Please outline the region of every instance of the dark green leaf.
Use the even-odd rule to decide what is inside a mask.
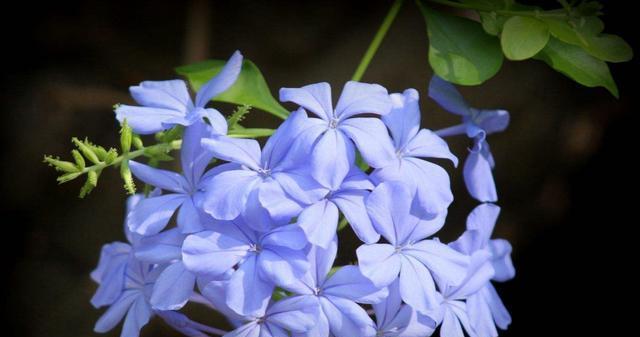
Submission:
[[[605,62],[590,55],[580,47],[565,43],[552,37],[544,48],[535,58],[542,60],[554,69],[564,74],[579,83],[588,87],[605,87],[613,96],[618,97],[618,90],[616,85]]]
[[[587,40],[588,45],[584,49],[592,55],[602,60],[610,62],[625,62],[631,60],[633,57],[633,51],[629,45],[619,36],[607,34],[603,34],[598,36],[590,37]]]
[[[265,111],[284,119],[288,116],[289,112],[283,107],[278,102],[272,95],[266,82],[260,71],[254,63],[245,59],[240,75],[235,84],[225,92],[214,98],[215,101],[227,102],[242,105],[248,105]],[[181,75],[186,76],[193,88],[197,90],[220,71],[225,64],[224,60],[210,60],[204,62],[180,67],[176,69],[177,73]]]
[[[429,53],[429,62],[435,73],[447,81],[462,85],[478,85],[495,75],[502,65],[503,57],[498,39],[485,33],[480,24],[468,19],[434,11],[418,1],[421,10],[427,22],[427,30],[430,42]]]
[[[535,18],[519,16],[515,16],[508,19],[503,26],[501,37],[501,44],[503,52],[508,59],[515,60],[524,60],[532,57],[542,50],[549,40],[549,29],[545,23]]]

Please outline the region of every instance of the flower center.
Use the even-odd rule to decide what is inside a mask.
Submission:
[[[337,118],[332,118],[329,122],[328,126],[329,126],[330,129],[336,129],[338,125],[339,121],[339,119]]]
[[[319,296],[322,292],[322,289],[319,287],[315,287],[317,288],[313,289],[313,293],[315,296]]]
[[[262,251],[262,247],[258,244],[251,244],[249,248],[250,253],[251,252],[260,253]]]
[[[267,168],[261,168],[256,171],[263,177],[269,177],[271,174],[271,169]]]

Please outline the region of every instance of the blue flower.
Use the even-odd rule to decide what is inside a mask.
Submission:
[[[468,190],[472,197],[483,202],[494,202],[498,199],[492,170],[495,165],[493,157],[486,139],[486,135],[505,130],[509,123],[509,113],[505,110],[496,110],[476,109],[469,106],[452,84],[434,75],[430,83],[428,95],[447,111],[463,117],[463,123],[458,125],[436,131],[439,136],[448,136],[464,134],[475,141],[464,164],[464,179]]]
[[[367,200],[367,209],[375,228],[388,242],[360,246],[357,250],[359,265],[363,274],[377,286],[387,286],[399,278],[401,299],[421,313],[426,313],[437,308],[439,302],[436,296],[434,277],[442,278],[458,285],[464,278],[469,258],[436,240],[425,240],[436,232],[443,226],[445,214],[441,214],[434,218],[422,218],[413,206],[414,196],[406,185],[398,182],[384,182],[376,187]]]
[[[310,331],[302,336],[315,337],[328,337],[330,332],[332,336],[339,337],[366,336],[375,335],[375,326],[366,311],[355,302],[370,304],[382,301],[387,295],[387,289],[383,287],[377,287],[369,280],[362,275],[357,266],[344,266],[337,270],[334,275],[329,275],[337,254],[337,243],[335,239],[330,242],[326,250],[319,247],[312,247],[308,255],[308,259],[311,265],[308,273],[283,288],[319,304],[321,310],[318,317],[316,326]]]
[[[284,102],[292,102],[315,114],[321,119],[311,118],[306,121],[305,134],[306,141],[314,145],[309,160],[311,164],[311,174],[320,184],[332,190],[337,190],[348,173],[355,160],[355,144],[366,162],[373,167],[380,167],[385,165],[394,158],[394,152],[387,132],[381,120],[377,118],[365,117],[352,118],[353,116],[368,113],[373,114],[384,115],[389,112],[391,105],[386,89],[379,85],[354,82],[347,81],[334,111],[332,104],[331,89],[328,83],[319,83],[305,86],[301,88],[281,88],[280,93],[280,100]]]
[[[373,243],[378,241],[380,236],[373,227],[366,210],[365,200],[374,187],[367,175],[354,165],[339,187],[336,191],[329,191],[323,199],[305,208],[298,216],[297,223],[305,232],[310,243],[326,248],[337,234],[337,227],[339,215],[338,209],[342,212],[358,237],[366,243]]]
[[[420,206],[427,212],[435,215],[445,211],[453,200],[453,196],[450,189],[450,183],[448,174],[442,167],[419,158],[425,157],[450,159],[457,167],[458,160],[450,151],[445,141],[428,129],[420,129],[419,93],[414,89],[408,89],[402,94],[390,94],[393,106],[389,114],[382,117],[384,122],[391,132],[394,144],[396,157],[390,164],[376,169],[371,176],[372,180],[376,183],[395,180],[401,181],[409,186],[415,193]]]
[[[302,204],[310,204],[321,198],[326,191],[309,176],[306,167],[308,149],[298,139],[308,118],[303,111],[297,111],[289,116],[286,120],[267,141],[262,152],[257,141],[250,139],[238,139],[222,136],[218,136],[202,140],[202,145],[217,158],[241,165],[234,169],[219,174],[211,179],[203,206],[204,210],[216,219],[231,220],[246,212],[259,213],[264,209],[269,214],[262,214],[277,220],[288,220],[300,212]]]
[[[157,81],[146,81],[137,86],[130,87],[130,92],[135,101],[142,106],[119,105],[116,109],[116,118],[122,123],[125,119],[134,132],[141,134],[152,134],[179,125],[188,126],[198,122],[202,124],[202,118],[207,118],[218,134],[227,134],[227,124],[225,119],[217,110],[205,107],[209,100],[222,93],[234,84],[241,70],[243,57],[237,50],[218,74],[200,88],[196,96],[195,103],[191,100],[186,84],[181,80]]]
[[[383,301],[373,305],[376,321],[376,334],[367,336],[368,337],[421,337],[430,336],[434,331],[436,327],[436,322],[429,317],[419,313],[408,305],[403,303],[400,293],[399,282],[397,279],[388,288],[388,297]]]
[[[234,330],[224,335],[223,337],[286,337],[290,336],[289,331],[295,335],[303,333],[310,330],[316,323],[316,319],[319,310],[317,302],[306,297],[296,296],[270,303],[266,310],[243,318],[243,324]]]
[[[490,280],[503,282],[515,277],[515,271],[510,255],[512,248],[506,240],[498,239],[490,240],[500,209],[497,205],[490,204],[481,204],[472,211],[467,220],[467,229],[458,240],[450,244],[451,247],[471,257],[473,262],[466,281],[461,286],[455,287],[447,286],[448,292],[446,297],[466,298],[466,312],[471,327],[479,337],[492,337],[497,336],[496,325],[503,330],[507,328],[511,321],[511,317]]]
[[[274,227],[264,232],[255,231],[246,224],[257,219],[237,219],[215,225],[215,230],[207,230],[187,237],[182,248],[182,259],[187,269],[200,276],[221,277],[230,271],[233,271],[228,282],[226,297],[226,305],[240,315],[251,315],[264,309],[268,302],[276,285],[283,286],[294,282],[310,268],[304,252],[307,242],[303,232],[297,225],[290,225]]]
[[[212,157],[208,152],[203,150],[200,142],[203,137],[212,135],[213,131],[210,126],[204,123],[198,123],[185,128],[181,153],[182,175],[174,172],[155,168],[133,161],[128,162],[132,172],[138,179],[148,184],[171,193],[144,199],[129,214],[127,220],[130,230],[143,235],[151,235],[159,233],[168,223],[176,209],[180,208],[177,218],[177,223],[183,233],[193,233],[203,229],[202,222],[206,214],[201,213],[201,205],[205,195],[205,191],[212,177],[221,172],[238,167],[237,165],[229,164],[218,166],[204,174],[204,172]]]

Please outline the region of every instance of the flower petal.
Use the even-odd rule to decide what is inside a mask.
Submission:
[[[389,293],[387,287],[377,287],[367,278],[363,275],[358,267],[353,265],[348,265],[342,267],[325,282],[323,286],[323,294],[344,298],[360,303],[364,303],[369,304],[378,303],[385,299]]]
[[[128,312],[123,324],[122,331],[120,337],[138,337],[141,329],[148,323],[152,315],[152,311],[150,306],[143,297],[139,297],[132,305]]]
[[[177,223],[178,227],[180,227],[181,231],[186,234],[198,232],[204,229],[200,211],[195,206],[192,198],[187,197],[178,212]]]
[[[158,264],[162,264],[181,259],[182,255],[182,244],[186,237],[178,228],[172,228],[155,235],[143,237],[135,249],[135,255],[136,259],[149,263]]]
[[[463,170],[464,179],[467,189],[472,197],[482,202],[493,202],[497,201],[497,193],[490,163],[487,158],[477,151],[471,151],[466,159]]]
[[[162,230],[166,226],[178,207],[184,202],[187,197],[181,194],[168,194],[141,200],[137,206],[127,215],[127,224],[130,230],[139,234],[146,235],[151,235],[156,234]]]
[[[269,324],[273,324],[286,329],[294,333],[298,333],[305,332],[313,328],[319,315],[319,305],[317,300],[311,296],[294,296],[276,302],[271,305],[267,311],[267,316],[266,320]]]
[[[505,282],[515,277],[515,269],[511,257],[512,248],[508,241],[502,239],[490,240],[489,246],[492,256],[492,265],[495,271],[495,275],[493,279],[499,282]]]
[[[332,335],[336,337],[371,336],[375,336],[375,325],[364,309],[354,302],[350,300],[333,296],[325,296],[320,298],[320,304],[324,313],[327,317]]]
[[[297,279],[301,278],[309,268],[309,264],[304,253],[302,251],[281,247],[270,246],[264,247],[258,258],[257,263],[263,279],[272,281],[278,285],[284,286],[295,283]]]
[[[372,281],[375,286],[380,287],[386,286],[392,283],[397,277],[401,267],[401,257],[397,254],[394,246],[387,244],[372,244],[370,245],[363,245],[358,248],[356,252],[358,257],[359,267],[363,275]]]
[[[235,83],[241,71],[243,60],[243,56],[239,51],[235,51],[220,72],[211,79],[200,88],[196,96],[195,103],[196,107],[204,107],[208,101],[214,98],[228,89]]]
[[[357,114],[369,113],[383,115],[387,114],[391,109],[391,102],[389,98],[387,90],[383,87],[377,84],[372,84],[350,81],[345,84],[340,97],[336,106],[335,112],[336,116],[343,120]]]
[[[453,285],[459,285],[465,279],[469,262],[469,258],[446,245],[435,240],[424,240],[403,249],[404,254],[412,256],[426,266],[433,275],[438,278],[446,281],[446,283]]]
[[[399,287],[401,296],[404,301],[420,313],[427,314],[437,309],[439,302],[436,293],[435,283],[428,269],[421,263],[413,257],[404,255],[402,259],[402,265],[399,278]]]
[[[183,174],[190,186],[196,186],[213,156],[213,154],[209,151],[204,150],[201,144],[201,139],[212,136],[210,127],[204,123],[195,123],[190,126],[186,127],[183,134],[180,157]]]
[[[233,138],[225,136],[215,136],[210,138],[202,139],[201,143],[204,148],[211,152],[214,157],[223,160],[240,164],[256,171],[260,169],[261,155],[260,145],[256,140],[250,139]]]
[[[248,243],[232,236],[210,231],[204,231],[193,235],[189,235],[185,240],[182,249],[182,259],[187,269],[199,275],[209,275],[213,276],[222,275],[233,267],[245,257],[250,247]]]
[[[129,161],[129,166],[132,172],[137,178],[150,185],[169,191],[177,193],[186,193],[189,189],[189,184],[185,178],[180,174],[170,171],[154,168],[150,166],[133,161]]]
[[[107,310],[98,320],[95,325],[94,331],[100,333],[104,333],[109,331],[115,327],[123,318],[127,313],[134,302],[138,299],[144,296],[137,290],[126,290]]]
[[[136,134],[146,135],[155,133],[169,128],[173,125],[169,122],[184,119],[184,113],[182,112],[168,109],[132,106],[128,105],[119,105],[115,111],[117,120],[122,124],[126,118],[127,123]]]
[[[349,141],[343,133],[333,129],[329,129],[318,139],[312,151],[310,160],[311,162],[311,175],[322,185],[332,190],[337,190],[348,173],[351,165],[355,160],[355,152],[353,144]]]
[[[338,216],[339,216],[338,209],[334,203],[328,200],[324,199],[306,208],[298,215],[297,223],[304,232],[308,241],[323,248],[327,248],[337,234]]]
[[[250,255],[247,258],[232,275],[226,287],[226,304],[237,313],[245,316],[249,315],[259,317],[263,316],[265,312],[275,286],[272,282],[262,279],[259,274],[256,255]]]
[[[467,230],[477,230],[480,235],[478,245],[476,246],[483,248],[488,245],[494,229],[495,225],[500,213],[500,207],[496,205],[485,203],[486,204],[481,204],[474,208],[467,218],[466,224]]]
[[[179,310],[184,306],[192,295],[196,279],[195,275],[185,268],[184,264],[180,260],[164,269],[154,284],[152,294],[150,299],[150,303],[155,310]]]
[[[296,224],[290,224],[276,227],[266,234],[260,239],[260,243],[264,246],[283,247],[295,250],[301,250],[305,248],[308,243],[306,240],[303,230]]]
[[[369,217],[365,203],[365,199],[370,195],[370,192],[365,190],[349,190],[335,194],[331,199],[334,204],[336,204],[350,225],[354,232],[360,240],[366,243],[374,243],[378,241],[380,236],[376,231]]]
[[[258,200],[261,206],[266,209],[273,220],[277,222],[287,221],[301,212],[302,207],[289,196],[285,192],[277,180],[271,178],[267,178],[262,181],[258,188]]]
[[[389,95],[393,106],[390,113],[381,117],[385,124],[389,129],[393,138],[396,149],[401,149],[419,132],[420,124],[419,93],[414,89],[407,89],[401,94],[397,93]]]
[[[212,178],[208,183],[206,190],[205,198],[202,204],[203,210],[215,218],[222,220],[231,220],[236,218],[244,209],[250,193],[261,180],[257,173],[247,170],[229,170],[221,173]]]
[[[445,212],[450,204],[453,202],[453,195],[451,191],[449,175],[442,167],[433,163],[417,158],[405,158],[403,161],[405,172],[412,177],[416,192],[417,200],[423,210],[428,214],[435,215]]]
[[[465,116],[470,114],[469,107],[462,96],[457,90],[454,85],[446,81],[439,77],[434,75],[430,82],[428,91],[430,97],[438,103],[441,107],[450,112],[459,115]]]
[[[392,141],[385,126],[380,119],[376,118],[362,117],[360,118],[352,118],[344,121],[339,124],[339,129],[347,135],[356,145],[359,151],[366,163],[375,168],[383,167],[391,163],[397,159]]]
[[[413,196],[409,189],[405,184],[397,182],[384,182],[377,186],[367,199],[366,203],[368,213],[376,230],[393,245],[403,244],[402,240],[407,236],[406,234],[413,232],[415,226],[418,222],[418,219],[410,215],[410,208],[413,200]]]
[[[281,88],[279,93],[281,102],[292,102],[312,112],[324,120],[329,122],[333,117],[333,113],[331,93],[331,88],[329,84],[325,82],[305,86],[300,88]]]
[[[505,110],[491,110],[481,109],[475,119],[477,124],[488,134],[504,131],[508,127],[510,119],[509,112]]]
[[[430,130],[422,129],[410,141],[407,145],[404,153],[409,156],[415,157],[438,158],[448,159],[453,162],[454,166],[458,166],[458,158],[450,152],[448,145],[443,139]]]
[[[137,86],[131,86],[129,89],[132,96],[137,103],[143,106],[173,110],[185,113],[191,104],[191,99],[186,84],[183,80],[167,80],[165,81],[143,81]]]

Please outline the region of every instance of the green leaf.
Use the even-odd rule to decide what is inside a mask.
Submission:
[[[535,18],[519,16],[515,16],[508,19],[504,24],[501,36],[501,43],[502,49],[506,57],[511,60],[524,60],[532,57],[542,50],[549,40],[549,29],[545,23]]]
[[[618,98],[618,89],[605,62],[590,55],[580,47],[565,43],[557,39],[552,37],[544,48],[535,58],[542,60],[554,69],[562,73],[583,85],[589,87],[604,87],[613,95]]]
[[[607,34],[603,34],[598,36],[590,37],[587,40],[588,45],[584,49],[590,54],[602,60],[609,62],[625,62],[631,60],[633,57],[633,51],[629,45],[619,36]]]
[[[485,31],[489,34],[494,36],[498,36],[501,32],[505,22],[509,18],[502,15],[500,15],[495,12],[479,12],[480,17],[482,26]]]
[[[250,138],[265,137],[269,136],[273,134],[275,130],[271,129],[263,128],[243,128],[241,129],[237,129],[229,130],[228,135],[229,137],[240,138]]]
[[[422,13],[427,21],[427,30],[430,42],[429,53],[429,63],[437,75],[450,82],[462,85],[478,85],[495,75],[502,65],[503,57],[498,39],[493,36],[485,34],[480,24],[468,19],[434,11],[418,1]]]
[[[290,114],[287,110],[279,104],[277,100],[272,96],[268,86],[263,76],[257,66],[249,60],[244,59],[242,70],[237,80],[231,88],[213,99],[215,101],[226,102],[241,105],[248,105],[263,110],[283,119],[284,119]],[[177,73],[187,77],[193,88],[197,90],[219,72],[226,63],[222,60],[211,60],[203,62],[176,68]]]

